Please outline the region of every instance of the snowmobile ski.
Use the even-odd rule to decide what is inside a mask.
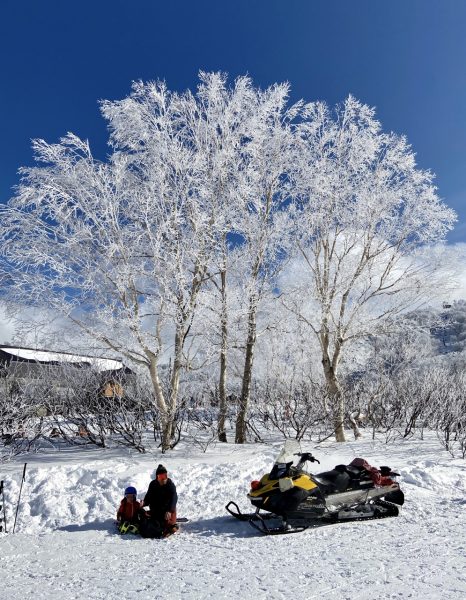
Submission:
[[[293,525],[289,523],[283,523],[281,526],[271,527],[266,523],[266,519],[261,515],[258,512],[254,517],[249,520],[250,525],[257,530],[263,534],[268,535],[282,535],[302,532],[307,529],[309,525]],[[267,515],[270,519],[273,515]]]
[[[231,500],[224,508],[230,513],[230,515],[241,521],[250,521],[250,519],[254,517],[257,511],[253,513],[242,513],[239,508],[238,504]]]
[[[256,519],[263,520],[276,518],[276,515],[269,513],[259,514],[258,509],[254,512],[248,513],[242,513],[238,505],[234,501],[230,501],[224,508],[230,513],[230,515],[241,521],[245,522],[249,522]],[[233,509],[230,507],[234,507]]]

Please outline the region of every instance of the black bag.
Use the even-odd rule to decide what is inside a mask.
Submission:
[[[162,538],[163,529],[158,521],[147,518],[141,520],[139,524],[139,531],[140,535],[144,538]]]

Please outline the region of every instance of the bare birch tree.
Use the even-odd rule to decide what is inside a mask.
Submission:
[[[301,173],[298,184],[303,208],[297,215],[298,237],[297,243],[302,259],[301,306],[288,304],[309,326],[321,349],[323,370],[332,400],[336,439],[344,442],[345,405],[338,374],[342,354],[350,342],[362,337],[379,333],[401,312],[418,305],[440,285],[435,275],[441,256],[425,252],[426,246],[442,241],[455,219],[455,214],[438,199],[432,173],[417,168],[414,155],[405,138],[391,133],[383,133],[372,109],[350,97],[333,112],[323,102],[307,105],[300,129],[301,145]]]
[[[219,223],[216,212],[219,202],[213,192],[218,176],[212,176],[213,151],[206,106],[215,103],[221,86],[216,78],[205,77],[197,97],[188,93],[180,95],[169,92],[163,83],[136,83],[130,96],[122,101],[102,103],[102,111],[110,125],[113,153],[108,163],[101,163],[93,157],[88,143],[69,134],[56,145],[40,140],[34,142],[35,156],[42,166],[22,170],[22,181],[17,194],[2,211],[2,253],[15,280],[9,289],[9,300],[15,305],[45,306],[66,316],[92,339],[148,370],[163,424],[162,449],[170,448],[181,373],[187,362],[183,352],[212,250],[214,224]],[[161,361],[171,362],[169,381],[164,382],[160,369]],[[247,96],[247,87],[239,84],[240,94]],[[228,151],[227,139],[222,150]]]
[[[294,120],[299,114],[301,103],[287,108],[289,85],[275,85],[263,92],[256,90],[256,101],[257,107],[249,139],[241,148],[240,180],[236,201],[237,215],[234,230],[240,240],[239,244],[242,251],[242,264],[245,294],[246,338],[244,344],[244,365],[235,436],[236,443],[244,443],[246,439],[246,419],[250,397],[257,332],[257,313],[265,293],[270,290],[283,262],[290,232],[289,208],[293,193],[289,178],[294,164]]]
[[[227,88],[225,75],[201,73],[201,83],[196,94],[170,92],[164,83],[134,83],[131,95],[120,101],[102,103],[102,111],[109,124],[113,153],[105,164],[94,159],[88,142],[69,134],[54,145],[38,139],[32,144],[39,166],[22,170],[22,180],[15,197],[1,210],[2,255],[12,279],[8,298],[12,306],[43,306],[70,319],[86,336],[148,370],[162,422],[162,450],[170,448],[182,371],[189,368],[186,345],[202,287],[211,274],[208,270],[213,253],[230,230],[238,231],[252,257],[250,332],[246,354],[245,383],[250,379],[258,280],[266,260],[272,257],[269,246],[278,216],[274,216],[275,204],[279,199],[288,132],[284,126],[287,86],[274,86],[263,93],[253,88],[250,78],[239,78],[231,90]],[[161,368],[170,363],[169,375]]]

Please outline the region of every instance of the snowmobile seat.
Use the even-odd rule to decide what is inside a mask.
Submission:
[[[372,487],[373,483],[369,473],[360,467],[356,467],[352,465],[346,465],[345,468],[350,478],[349,489],[364,489],[368,487]]]
[[[350,481],[350,476],[345,470],[341,469],[342,465],[338,465],[335,469],[325,472],[317,474],[315,477],[318,483],[322,484],[326,491],[330,493],[335,492],[342,492],[348,489]]]
[[[358,479],[361,477],[361,473],[362,469],[360,468],[349,465],[346,465],[346,470],[352,479]]]

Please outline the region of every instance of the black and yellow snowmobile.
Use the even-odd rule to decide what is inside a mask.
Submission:
[[[337,465],[333,470],[313,475],[303,469],[307,462],[319,462],[311,453],[292,452],[300,446],[295,442],[287,441],[276,460],[270,473],[263,476],[260,480],[251,482],[251,488],[247,496],[251,503],[257,509],[252,513],[242,513],[236,503],[232,501],[227,504],[226,509],[234,517],[249,523],[264,534],[283,534],[300,532],[321,522],[333,522],[375,519],[399,515],[399,508],[404,502],[404,495],[395,479],[398,474],[385,466],[377,469],[361,458],[354,459],[349,465]],[[273,519],[279,519],[279,524],[275,526],[269,525]],[[294,456],[299,456],[298,463],[294,466]]]

